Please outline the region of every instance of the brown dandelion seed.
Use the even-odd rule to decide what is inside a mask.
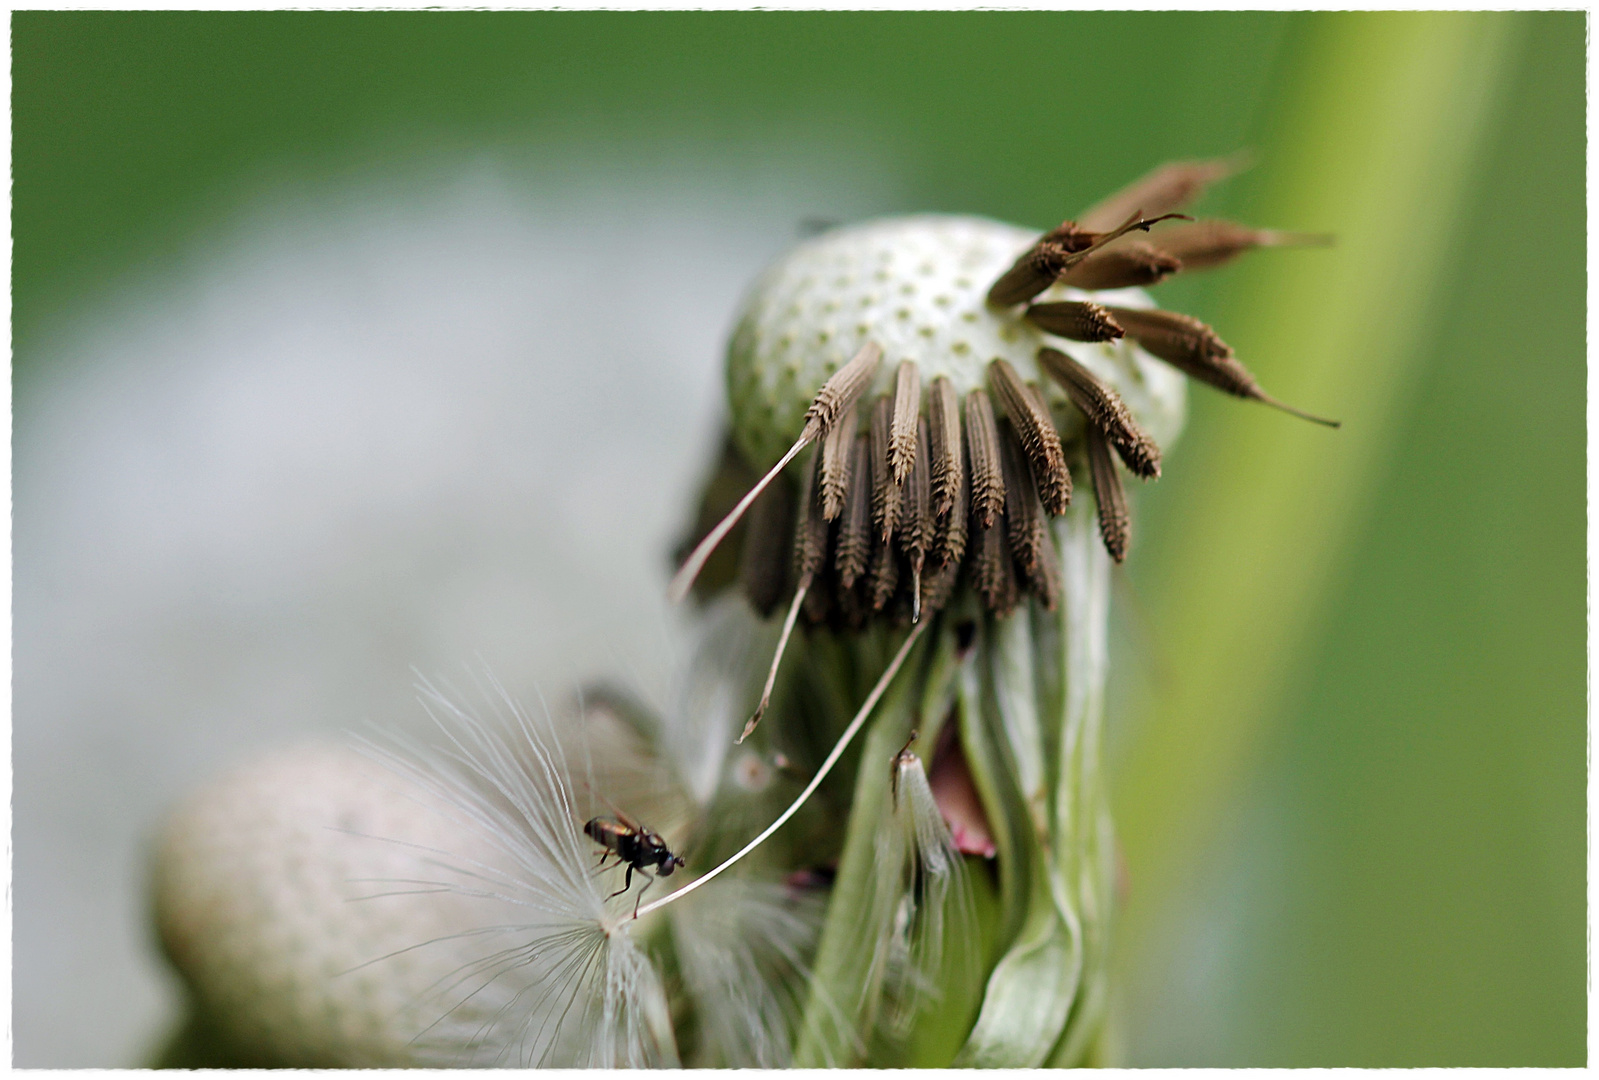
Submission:
[[[1090,425],[1085,429],[1085,440],[1090,474],[1094,490],[1101,536],[1107,550],[1114,561],[1120,564],[1125,558],[1129,541],[1130,520],[1123,488],[1104,433],[1097,427]]]
[[[1064,301],[1029,305],[1024,316],[1041,330],[1066,339],[1083,342],[1101,342],[1120,339],[1125,333],[1110,315],[1107,309],[1096,303],[1080,301]]]
[[[844,411],[851,407],[870,382],[882,357],[882,349],[869,341],[852,359],[825,382],[808,408],[800,437],[783,456],[745,495],[727,516],[701,540],[674,577],[668,589],[669,599],[675,603],[684,598],[710,554],[771,482],[806,445],[825,434]]]
[[[866,569],[871,551],[871,510],[872,474],[869,436],[863,433],[856,436],[852,454],[853,462],[837,546],[836,559],[840,588],[845,591],[851,590]]]
[[[763,618],[768,617],[775,609],[788,588],[794,525],[795,495],[789,483],[777,483],[770,486],[755,502],[749,514],[741,558],[740,575],[746,595],[753,609]]]
[[[934,521],[930,488],[929,431],[927,420],[921,417],[917,424],[917,446],[913,465],[904,485],[904,525],[896,538],[911,571],[912,622],[920,621],[922,602],[922,571],[934,538]]]
[[[913,361],[907,360],[900,363],[896,375],[892,416],[889,432],[888,457],[892,479],[896,483],[903,483],[908,475],[916,454],[917,422],[920,406],[920,367]]]
[[[741,744],[755,729],[768,707],[779,667],[801,607],[809,594],[816,575],[822,568],[826,553],[828,526],[822,515],[820,463],[822,455],[818,452],[812,454],[806,468],[794,538],[794,564],[797,586],[785,619],[758,705],[736,742]]]
[[[934,566],[958,571],[966,552],[969,515],[969,486],[963,462],[958,472],[948,514],[935,518],[934,537],[929,557]]]
[[[1181,261],[1182,267],[1187,270],[1205,269],[1225,264],[1247,251],[1267,247],[1306,246],[1330,246],[1335,238],[1327,234],[1312,234],[1256,229],[1224,220],[1210,219],[1174,227],[1159,234],[1150,242],[1153,246]]]
[[[986,529],[992,526],[995,516],[1003,510],[1005,491],[997,434],[997,422],[987,395],[982,389],[974,389],[966,395],[966,446],[970,469],[972,521]]]
[[[1064,389],[1072,403],[1085,415],[1090,425],[1100,430],[1133,472],[1143,478],[1158,478],[1160,474],[1160,451],[1158,445],[1138,427],[1130,412],[1116,392],[1097,378],[1093,373],[1063,352],[1045,347],[1038,351],[1039,366]]]
[[[1030,579],[1038,574],[1041,560],[1045,557],[1046,533],[1045,517],[1017,433],[1011,425],[1002,420],[1000,438],[1002,459],[1006,482],[1006,500],[1005,519],[1011,552],[1023,574]]]
[[[1142,211],[1135,211],[1122,224],[1107,232],[1096,234],[1093,243],[1081,250],[1068,255],[1063,261],[1057,277],[1067,274],[1074,268],[1087,261],[1124,236],[1136,230],[1148,232],[1152,226],[1167,220],[1192,220],[1185,215],[1177,213],[1167,213],[1152,217],[1145,217]]]
[[[931,472],[930,477],[933,512],[939,519],[948,516],[954,504],[956,488],[964,482],[964,464],[962,452],[958,400],[950,380],[944,376],[937,376],[930,385],[928,395],[929,446]]]
[[[845,494],[849,484],[858,419],[858,410],[851,408],[843,412],[823,441],[821,486],[822,496],[822,516],[827,522],[838,518],[845,504]]]
[[[1039,548],[1042,555],[1029,579],[1029,586],[1042,602],[1047,610],[1054,610],[1060,597],[1061,579],[1054,548],[1049,538],[1050,532],[1047,522],[1040,518],[1037,523],[1042,532]],[[1049,417],[1050,411],[1040,386],[1034,382],[1024,383],[1027,394],[1041,413]],[[1034,507],[1039,506],[1035,489]]]
[[[1063,273],[1059,278],[1060,283],[1083,290],[1101,290],[1153,286],[1185,267],[1182,259],[1163,247],[1158,248],[1149,242],[1137,241],[1115,245],[1095,254]]]
[[[1185,218],[1179,214],[1168,214],[1147,218],[1136,211],[1118,226],[1107,232],[1087,232],[1069,221],[1043,235],[994,284],[987,295],[987,302],[992,306],[1007,307],[1031,300],[1076,266],[1124,235],[1136,229],[1146,231],[1153,225],[1171,218]]]
[[[1039,562],[1038,572],[1029,582],[1029,587],[1046,610],[1053,611],[1057,608],[1063,593],[1062,576],[1058,558],[1052,539],[1046,538],[1043,558]],[[1046,537],[1052,534],[1046,531]]]
[[[947,582],[953,588],[954,576],[965,554],[969,497],[969,490],[959,406],[952,384],[947,378],[934,379],[929,396],[929,422],[931,465],[931,487],[935,520],[935,534],[930,556],[934,566],[952,568]]]
[[[1228,158],[1199,161],[1173,162],[1158,167],[1083,213],[1079,219],[1084,228],[1095,230],[1108,229],[1137,210],[1150,214],[1159,214],[1180,209],[1196,199],[1211,184],[1236,173],[1247,165],[1247,155],[1239,154]]]
[[[882,349],[874,343],[868,341],[854,358],[824,383],[807,411],[800,441],[808,442],[823,435],[846,409],[850,408],[869,385],[882,358]]]
[[[1003,359],[995,359],[988,365],[989,383],[1013,424],[1032,468],[1032,475],[1045,510],[1054,517],[1064,513],[1071,499],[1071,482],[1059,437],[1048,409],[1030,393],[1012,366]]]
[[[1012,558],[1007,539],[1007,528],[1004,513],[997,515],[990,526],[983,526],[974,512],[971,524],[972,536],[971,580],[973,586],[987,607],[998,615],[1007,615],[1013,610],[1019,599]]]
[[[1095,235],[1091,231],[1081,228],[1070,220],[1042,235],[992,286],[987,296],[988,304],[1004,307],[1028,300],[1050,286],[1061,272],[1067,259],[1076,252],[1087,249],[1094,243]]]
[[[874,401],[870,434],[871,442],[872,513],[878,541],[885,544],[890,542],[898,522],[901,498],[901,485],[893,480],[890,463],[890,450],[893,412],[891,399],[885,395]]]
[[[961,566],[957,563],[952,562],[939,565],[924,574],[922,585],[922,607],[925,612],[937,612],[946,606],[953,595],[959,577]]]
[[[1298,417],[1333,428],[1341,426],[1339,421],[1319,417],[1283,403],[1264,392],[1233,352],[1209,326],[1192,317],[1168,311],[1111,307],[1111,313],[1144,349],[1194,378],[1232,395],[1258,401]]]
[[[867,579],[868,597],[871,610],[876,613],[882,610],[898,589],[900,573],[899,559],[891,540],[874,541],[872,560]]]
[[[806,468],[804,484],[799,501],[794,544],[796,580],[803,582],[814,577],[821,569],[826,555],[829,527],[822,513],[822,499],[820,465],[821,453],[813,453]]]

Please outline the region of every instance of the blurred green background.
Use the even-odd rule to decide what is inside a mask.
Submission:
[[[1117,1055],[1136,1065],[1581,1065],[1586,1052],[1584,440],[1584,14],[1527,14],[162,14],[25,12],[13,14],[13,328],[15,385],[38,379],[38,343],[124,281],[160,275],[263,193],[409,170],[486,150],[600,173],[697,156],[737,173],[835,150],[870,157],[912,209],[980,213],[1046,227],[1162,160],[1254,150],[1258,166],[1215,192],[1200,208],[1260,224],[1339,233],[1335,250],[1261,253],[1246,265],[1163,285],[1161,303],[1211,321],[1280,397],[1346,421],[1336,435],[1196,389],[1190,433],[1139,505],[1139,535],[1122,588],[1112,710],[1115,798],[1131,888],[1119,946]]]

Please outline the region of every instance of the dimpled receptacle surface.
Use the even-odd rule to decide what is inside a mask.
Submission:
[[[495,853],[448,809],[381,766],[342,745],[310,744],[282,751],[235,770],[193,796],[170,817],[158,843],[154,877],[157,920],[164,948],[187,982],[196,1002],[234,1052],[251,1064],[298,1067],[411,1066],[429,1061],[418,1041],[454,1002],[447,990],[476,955],[460,932],[507,919],[507,907],[421,884],[446,876],[439,859],[461,865],[490,865]],[[443,948],[415,948],[437,940]]]
[[[1024,308],[994,309],[984,299],[990,286],[1037,237],[1036,231],[977,217],[920,215],[878,220],[832,231],[802,244],[763,274],[748,297],[729,346],[728,384],[735,439],[752,464],[764,469],[778,458],[800,433],[805,412],[820,385],[870,340],[884,348],[884,359],[869,394],[889,392],[897,365],[908,359],[920,365],[922,387],[943,374],[960,394],[985,384],[987,363],[998,357],[1009,361],[1024,378],[1041,382],[1066,440],[1075,436],[1080,420],[1059,389],[1039,373],[1034,356],[1043,344],[1064,350],[1118,390],[1147,432],[1165,447],[1179,433],[1184,412],[1183,377],[1127,342],[1088,344],[1062,341],[1033,327],[1022,316]],[[1055,285],[1039,297],[1039,301],[1082,299],[1129,307],[1152,307],[1147,295],[1135,288],[1091,294]]]

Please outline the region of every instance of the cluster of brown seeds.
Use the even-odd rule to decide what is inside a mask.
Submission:
[[[768,615],[788,596],[808,620],[858,628],[880,613],[911,621],[948,603],[963,570],[985,606],[1003,616],[1029,594],[1051,609],[1059,599],[1060,573],[1046,518],[1064,513],[1073,495],[1071,461],[1084,464],[1095,493],[1104,542],[1118,562],[1125,554],[1128,535],[1126,504],[1112,451],[1139,477],[1159,476],[1160,450],[1136,424],[1116,392],[1061,351],[1044,349],[1038,360],[1088,420],[1080,446],[1066,447],[1039,385],[1024,381],[1010,364],[998,358],[987,367],[987,389],[973,389],[960,400],[947,377],[935,377],[923,392],[915,363],[899,364],[892,393],[844,409],[806,462],[798,498],[785,486],[769,486],[752,507],[739,576],[755,610]],[[866,384],[882,357],[871,345],[836,376]]]
[[[1127,504],[1115,458],[1140,479],[1160,476],[1160,452],[1113,388],[1059,349],[1040,348],[1036,362],[1084,419],[1080,437],[1065,445],[1042,389],[1001,358],[987,364],[985,385],[960,396],[942,374],[923,387],[919,365],[909,359],[897,365],[891,393],[862,401],[884,357],[870,342],[821,386],[796,443],[689,555],[672,589],[680,597],[733,524],[752,506],[738,572],[753,607],[765,616],[790,599],[783,641],[801,612],[812,622],[860,628],[876,617],[914,621],[946,604],[963,579],[995,614],[1008,614],[1028,595],[1052,609],[1060,596],[1060,567],[1046,519],[1064,513],[1073,495],[1072,465],[1093,487],[1103,543],[1116,562],[1124,559],[1130,537]],[[1107,342],[1130,336],[1147,352],[1208,386],[1334,426],[1270,398],[1209,326],[1183,314],[1078,301],[1032,302],[1055,283],[1093,291],[1151,285],[1180,270],[1216,266],[1256,247],[1323,242],[1323,238],[1251,229],[1223,221],[1191,221],[1151,234],[1150,226],[1182,215],[1172,212],[1233,167],[1224,161],[1167,165],[1083,215],[1043,234],[988,290],[989,308],[1018,314],[1043,332],[1074,342]],[[799,489],[772,483],[787,465],[813,444]]]

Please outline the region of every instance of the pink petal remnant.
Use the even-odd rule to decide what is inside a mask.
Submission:
[[[997,852],[992,839],[985,834],[979,835],[956,825],[952,830],[952,837],[957,848],[961,853],[979,855],[985,858],[993,858]]]
[[[976,791],[964,754],[953,735],[953,725],[946,725],[944,738],[940,739],[929,781],[936,804],[950,831],[955,845],[961,853],[993,858],[997,851],[986,816]]]

